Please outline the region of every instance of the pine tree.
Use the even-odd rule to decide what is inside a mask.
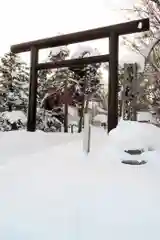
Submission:
[[[26,111],[28,102],[28,97],[29,77],[29,71],[27,66],[26,63],[22,62],[18,56],[10,52],[11,53],[6,53],[1,59],[0,70],[1,76],[0,80],[1,86],[4,90],[3,95],[3,100],[0,104],[4,106],[5,110],[9,110],[10,111],[16,109],[21,109],[25,111]]]
[[[77,106],[78,109],[82,109],[84,92],[89,98],[96,97],[100,92],[101,85],[100,82],[101,79],[100,64],[93,64],[91,65],[87,65],[81,66],[77,68],[62,68],[51,70],[50,71],[46,70],[39,72],[39,89],[38,94],[39,102],[39,106],[43,107],[48,111],[45,111],[48,117],[50,109],[50,114],[58,119],[62,122],[64,121],[65,110],[64,112],[65,92],[67,88],[68,95],[71,101],[70,104]],[[47,61],[58,61],[67,59],[69,56],[69,51],[67,47],[62,48],[56,48],[51,51],[48,57]],[[83,51],[79,58],[88,56],[86,55],[91,55],[91,48],[87,51]],[[45,105],[48,99],[50,104]],[[87,81],[87,86],[85,89],[85,84]],[[51,88],[51,91],[46,91]],[[45,112],[42,117],[44,118]]]
[[[66,78],[67,74],[67,69],[52,69],[50,70],[43,70],[39,71],[38,76],[39,80],[38,93],[38,97],[40,104],[41,104],[43,100],[46,96],[47,90],[51,88],[55,88],[58,90],[62,88],[63,88],[64,79]],[[67,57],[69,56],[69,49],[68,51],[67,47],[61,47],[59,48],[53,48],[50,52],[45,62],[49,62],[63,60]],[[48,97],[48,94],[47,95]]]
[[[125,37],[124,42],[127,46],[135,52],[141,54],[144,58],[145,65],[144,66],[144,72],[142,77],[143,81],[141,84],[144,90],[140,100],[151,109],[157,109],[156,111],[159,115],[160,109],[160,82],[159,78],[160,74],[160,34],[159,30],[160,22],[160,0],[139,0],[132,9],[127,10],[130,20],[134,15],[134,18],[138,16],[138,18],[144,18],[149,17],[150,21],[150,30],[146,32],[136,35],[134,35],[134,38],[130,37]]]
[[[39,112],[37,122],[38,120],[38,125],[41,129],[45,129],[45,131],[52,131],[56,129],[59,131],[60,127],[59,123],[59,119],[62,123],[64,119],[64,111],[63,104],[58,101],[58,99],[64,92],[64,87],[66,79],[68,79],[69,75],[68,69],[64,68],[63,69],[59,68],[61,69],[43,70],[38,73],[39,79],[38,96],[38,100]],[[61,47],[59,48],[55,48],[51,50],[48,57],[46,61],[47,62],[64,60],[65,58],[69,56],[69,50],[65,47]],[[56,104],[57,100],[59,104]],[[58,119],[57,121],[56,123],[56,119]],[[54,90],[55,94],[53,92]],[[47,103],[49,102],[50,104]]]

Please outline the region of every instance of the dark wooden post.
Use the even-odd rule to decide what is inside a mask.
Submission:
[[[64,112],[64,132],[68,132],[68,85],[67,87],[68,83],[67,78],[65,81],[65,91],[64,89],[65,93],[64,91],[65,97]]]
[[[38,63],[38,52],[37,48],[33,46],[31,49],[31,55],[30,72],[30,78],[29,95],[28,113],[27,131],[34,132],[36,129],[36,114],[37,90],[37,71],[36,67]]]
[[[109,85],[108,108],[108,132],[109,132],[117,126],[118,122],[118,47],[119,43],[118,38],[119,40],[118,34],[111,32],[109,39],[109,51],[110,55],[109,62]]]

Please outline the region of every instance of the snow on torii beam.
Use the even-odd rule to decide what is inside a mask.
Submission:
[[[49,69],[53,68],[77,66],[84,64],[88,64],[102,62],[109,62],[109,86],[108,109],[108,132],[117,126],[118,120],[118,55],[119,35],[123,35],[128,34],[146,31],[149,30],[149,19],[148,18],[144,19],[138,20],[133,21],[100,28],[74,33],[43,39],[38,40],[19,44],[11,46],[11,51],[14,53],[19,53],[29,51],[31,51],[31,59],[30,80],[29,103],[28,112],[28,116],[27,131],[35,131],[36,127],[36,106],[37,84],[37,70],[44,69]],[[46,63],[38,63],[38,50],[46,48],[55,47],[76,43],[104,38],[109,37],[109,54],[105,55],[92,57],[81,59],[76,59],[68,60]]]

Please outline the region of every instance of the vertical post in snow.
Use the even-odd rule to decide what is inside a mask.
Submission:
[[[134,64],[124,64],[124,75],[123,100],[123,119],[126,120],[131,120],[136,121],[137,117],[136,107],[137,103],[137,65],[136,63]]]
[[[109,55],[110,53],[109,62],[109,84],[108,109],[108,133],[117,126],[118,122],[118,57],[119,39],[118,34],[114,33],[116,32],[111,32],[109,39]]]
[[[83,148],[84,152],[88,154],[90,151],[90,147],[91,131],[90,121],[90,117],[89,113],[86,112],[84,115],[84,126],[83,141]]]
[[[132,115],[131,120],[136,121],[137,119],[137,96],[138,92],[137,85],[137,64],[135,64],[137,63],[133,64],[133,77],[132,86],[133,90],[132,95],[133,98],[132,99],[131,106],[132,104]]]
[[[64,112],[64,132],[68,132],[68,86],[67,88],[68,82],[66,78],[65,83],[65,91],[64,89],[65,93],[64,91],[65,97]]]
[[[29,95],[28,113],[27,127],[27,131],[34,132],[36,129],[36,116],[37,98],[37,71],[36,67],[38,63],[38,50],[37,48],[33,46],[31,49],[31,54],[30,71],[30,78]]]
[[[88,154],[90,151],[90,145],[91,131],[91,127],[90,122],[91,124],[91,118],[89,113],[88,112],[89,98],[89,94],[86,93],[86,91],[85,92],[86,94],[85,95],[84,101],[85,105],[84,110],[84,131],[83,135],[84,133],[83,138],[84,136],[83,145],[84,152]],[[87,89],[88,82],[86,82],[86,87]]]

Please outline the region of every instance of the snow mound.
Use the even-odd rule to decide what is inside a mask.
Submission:
[[[125,150],[130,149],[142,149],[146,150],[153,149],[160,149],[160,128],[157,127],[151,124],[135,122],[133,121],[126,121],[120,120],[120,121],[117,127],[110,132],[109,137],[109,143],[121,149]]]

